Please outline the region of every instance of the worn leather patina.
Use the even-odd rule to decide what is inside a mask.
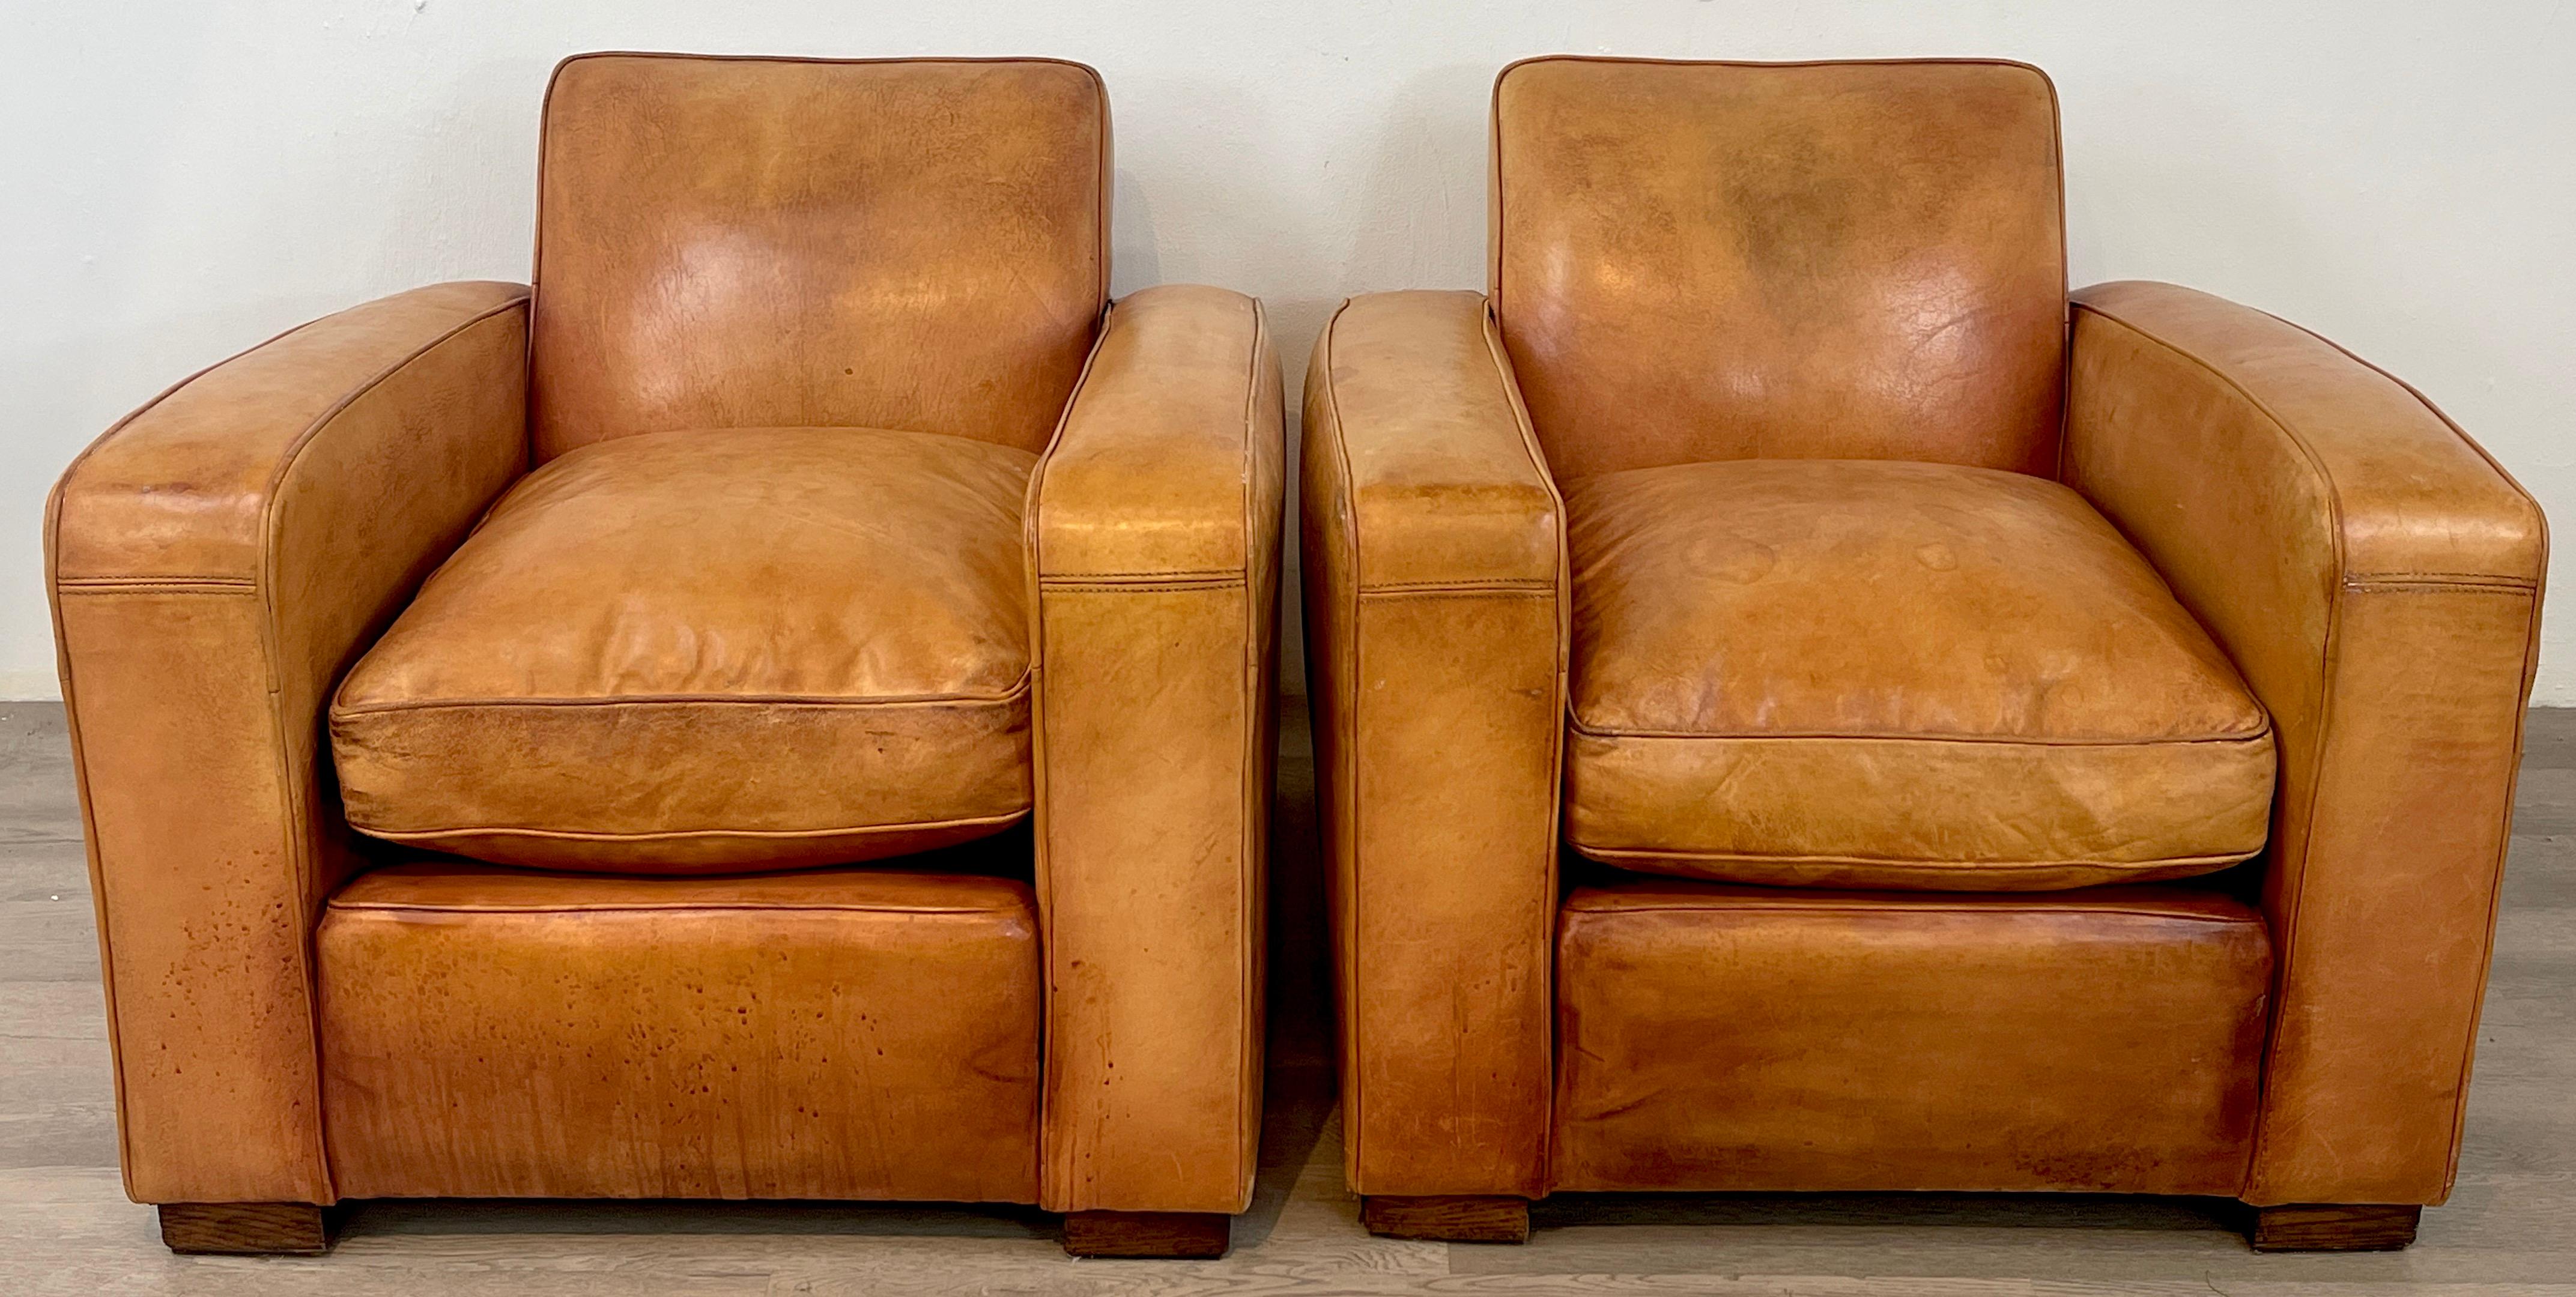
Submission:
[[[2547,537],[2533,500],[2417,392],[2308,332],[2257,311],[2169,285],[2123,282],[2067,293],[2055,94],[2035,68],[1979,59],[1760,64],[1551,57],[1512,65],[1495,85],[1489,292],[1369,294],[1344,304],[1318,346],[1306,389],[1303,536],[1312,689],[1343,1023],[1342,1097],[1350,1183],[1390,1220],[1472,1220],[1473,1238],[1525,1235],[1495,1204],[1567,1190],[2067,1190],[2231,1195],[2255,1204],[2437,1204],[2450,1192],[2536,641]]]
[[[1262,951],[1284,454],[1279,366],[1258,304],[1219,289],[1164,285],[1108,302],[1109,114],[1096,73],[1049,59],[831,61],[591,54],[560,66],[545,111],[536,285],[441,284],[328,316],[188,379],[103,436],[63,477],[48,517],[49,570],[99,908],[128,1192],[155,1204],[328,1204],[345,1195],[896,1198],[1026,1201],[1065,1211],[1238,1213],[1250,1200],[1260,1122]]]

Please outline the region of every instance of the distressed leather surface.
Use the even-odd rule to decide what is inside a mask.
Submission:
[[[568,453],[536,470],[504,497],[347,678],[331,708],[333,750],[350,823],[376,837],[501,863],[553,868],[677,873],[817,866],[910,853],[996,832],[1030,808],[1029,631],[1018,533],[1032,455],[968,438],[867,428],[691,430],[614,439]]]
[[[1657,879],[1574,890],[1560,933],[1554,1189],[2096,1191],[2234,1195],[2252,1150],[2272,945],[2260,912],[2223,895],[2165,887],[2104,887],[2040,896],[1939,896],[1731,887]]]
[[[1105,321],[1108,121],[1095,74],[1048,60],[866,62],[606,55],[568,61],[546,118],[538,308],[515,285],[444,285],[331,317],[203,374],[111,433],[64,478],[49,533],[57,622],[101,907],[130,1191],[146,1202],[330,1202],[341,1193],[483,1192],[981,1198],[1151,1211],[1240,1211],[1258,1158],[1263,884],[1275,682],[1282,418],[1275,356],[1255,304],[1234,294],[1175,286],[1138,293]],[[316,1024],[315,928],[325,896],[392,848],[353,835],[328,760],[325,702],[372,645],[341,720],[350,803],[377,831],[576,872],[532,877],[448,862],[453,876],[555,890],[564,902],[443,916],[424,937],[413,906],[349,904],[324,945],[347,1033]],[[957,850],[1036,852],[1036,883],[979,910],[950,948],[886,906],[829,904],[892,878],[827,866],[1027,819],[1040,822]],[[887,1061],[838,1050],[880,1028],[835,985],[885,989]],[[520,1148],[482,1142],[441,1096],[503,1112]],[[454,554],[533,457],[546,471]],[[689,899],[689,914],[597,902],[636,894]],[[452,553],[457,559],[381,646],[387,623]],[[645,877],[805,865],[779,878]],[[322,1102],[325,1041],[338,1050],[339,1101]],[[324,1123],[360,1150],[335,1168]],[[702,1004],[681,969],[711,969]]]
[[[501,283],[458,283],[413,290],[318,320],[184,380],[107,432],[67,469],[48,506],[49,583],[99,921],[126,1190],[140,1202],[332,1202],[335,1195],[322,1137],[308,937],[323,900],[359,863],[324,774],[322,713],[339,676],[524,465],[525,288]]]
[[[1568,841],[1587,855],[1634,869],[1747,883],[1961,890],[2040,890],[2208,873],[2254,855],[2265,842],[2275,766],[2269,722],[2224,656],[2132,547],[2073,490],[2024,474],[1946,465],[1854,460],[1738,460],[1610,473],[1567,484],[1575,602],[1565,813]]]
[[[1201,286],[1143,289],[1116,304],[1061,429],[1030,482],[1025,536],[1037,635],[1037,862],[1047,966],[1046,1140],[1042,1202],[1048,1209],[1240,1212],[1250,1203],[1261,1121],[1266,865],[1273,769],[1284,442],[1280,365],[1258,303],[1239,294]]]
[[[2049,473],[2054,465],[2064,348],[2065,272],[2056,100],[2047,77],[2028,65],[1976,60],[1738,64],[1559,57],[1533,59],[1506,68],[1494,87],[1491,287],[1498,316],[1548,461],[1564,479],[1631,468],[1737,458],[1894,458]]]
[[[2077,293],[2066,477],[2139,545],[2234,661],[2276,721],[2282,762],[2262,897],[2281,955],[2257,1152],[2244,1197],[2256,1203],[2440,1203],[2450,1191],[2492,938],[2547,562],[2546,522],[2534,501],[2421,395],[2313,334],[2271,316],[2173,285],[2116,282]]]
[[[2545,524],[2531,499],[2415,391],[2313,335],[2255,311],[2167,285],[2109,284],[2064,298],[2053,114],[2044,79],[2016,65],[1941,61],[1755,67],[1553,58],[1510,69],[1496,89],[1493,355],[1468,347],[1473,300],[1394,294],[1352,302],[1310,370],[1305,528],[1310,659],[1333,880],[1352,1184],[1365,1192],[1530,1194],[1559,1188],[1821,1183],[1873,1189],[2054,1185],[2233,1193],[2256,1203],[2438,1203],[2453,1174],[2546,571]],[[1833,1158],[1729,1161],[1713,1152],[1765,1106],[1682,1066],[1679,1023],[1719,1031],[1770,987],[1702,998],[1694,982],[1729,972],[1677,937],[1666,983],[1637,975],[1646,940],[1594,940],[1584,988],[1546,989],[1553,897],[1558,754],[1542,731],[1567,622],[1503,612],[1511,595],[1545,599],[1556,483],[1574,498],[1630,468],[1715,473],[1714,462],[1843,458],[2016,470],[2073,487],[2144,561],[2270,720],[2275,776],[2259,858],[2262,925],[2155,919],[2154,933],[2262,933],[2275,953],[2255,1099],[2241,1109],[2245,936],[2122,939],[2101,950],[2117,986],[2211,1049],[2188,1067],[2161,1053],[2128,1085],[2083,1067],[2037,1102],[2092,1095],[2101,1106],[1972,1145],[1852,1142]],[[1883,535],[1821,498],[1809,515],[1851,527],[1861,568],[1925,571],[1884,601],[1918,619],[1856,640],[1808,635],[1815,622],[1858,635],[1881,610],[1841,577],[1717,640],[1684,633],[1714,602],[1642,596],[1620,614],[1637,640],[1675,646],[1618,656],[1622,697],[1669,722],[1825,699],[1915,723],[1961,707],[2041,734],[2072,718],[2166,736],[2251,715],[2214,671],[2143,671],[2141,629],[2167,667],[2209,662],[2174,617],[2060,509],[1970,596],[1996,618],[2058,616],[2059,637],[2017,638],[1990,664],[1976,626],[1931,616],[1911,599],[1938,585],[1906,528],[1995,529],[2007,513],[1879,510]],[[1989,958],[2089,959],[2100,932],[2012,911],[2101,905],[2116,889],[2090,886],[2043,895],[1900,895],[1904,905],[1981,907],[1986,934],[1925,926],[1904,975],[1847,986],[1812,1022],[1779,1021],[1768,1066],[1788,1112],[1905,1101],[1917,1132],[1973,1129],[1987,1074],[2046,1035],[2132,1044],[2109,1001],[2029,996]],[[2227,785],[2226,854],[2246,849],[2243,770],[2194,787],[2175,771],[2118,776],[2089,834],[2209,837],[2217,822],[2159,818],[2159,791],[2191,801]],[[1584,1062],[1528,1016],[1533,1003],[1636,1029],[1626,1065],[1594,1071],[1552,1148],[1527,1115],[1550,1096],[1535,1068]],[[1688,542],[1747,524],[1760,508],[1682,492],[1657,541],[1615,561],[1714,585],[1761,564]],[[1962,985],[1996,1002],[1992,1021],[1930,1003],[1909,1046],[1872,1052],[1832,1023]],[[2148,685],[2058,699],[1957,689],[1963,679],[2085,681],[2114,666]],[[1783,986],[1857,976],[1843,942],[1781,940]],[[2047,782],[1978,777],[1962,799],[1915,809],[2024,824],[2000,798]],[[1885,818],[1818,814],[1791,827],[1848,833]],[[1843,893],[1731,890],[1830,909]],[[1734,690],[1724,674],[1751,661],[1772,692]],[[1582,918],[1625,935],[1682,919]],[[1682,822],[1668,798],[1635,822],[1658,833]],[[1841,1073],[1796,1078],[1797,1057],[1839,1059]],[[1911,762],[1873,767],[1871,777],[1932,782]],[[1632,1124],[1615,1111],[1621,1083],[1645,1097]],[[1740,778],[1709,803],[1763,804]],[[2178,982],[2157,962],[2180,951],[2196,972]],[[1840,784],[1784,776],[1780,797]],[[2025,821],[2053,838],[2076,821]]]
[[[1511,368],[1480,295],[1409,291],[1352,298],[1324,331],[1308,371],[1301,470],[1307,652],[1339,994],[1346,1177],[1362,1194],[1544,1194],[1546,1182],[1551,936],[1555,927],[1558,752],[1563,733],[1565,602],[1564,512],[1518,403]]]
[[[714,879],[654,879],[545,874],[457,863],[401,865],[365,874],[332,898],[315,937],[326,1122],[336,1179],[348,1196],[886,1199],[1031,1202],[1036,1192],[1040,1008],[1038,917],[1029,885],[1009,878],[860,869]]]
[[[595,440],[650,432],[756,426],[861,426],[950,434],[1037,451],[1058,421],[1106,301],[1110,130],[1105,88],[1089,67],[1044,59],[836,60],[592,53],[564,61],[547,93],[541,163],[532,382],[534,449],[540,462]]]

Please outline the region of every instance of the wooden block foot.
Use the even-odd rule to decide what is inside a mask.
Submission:
[[[2296,1205],[2256,1207],[2249,1239],[2256,1251],[2392,1251],[2406,1248],[2415,1240],[2422,1208],[2416,1205]]]
[[[1067,1212],[1063,1222],[1063,1249],[1075,1257],[1105,1257],[1205,1259],[1222,1257],[1229,1248],[1231,1216],[1219,1213],[1096,1211]]]
[[[182,1254],[315,1255],[328,1251],[336,1214],[316,1205],[292,1203],[241,1203],[219,1204],[177,1203],[158,1206],[162,1240],[171,1251]]]
[[[1362,1222],[1371,1233],[1383,1237],[1463,1242],[1524,1243],[1529,1239],[1529,1201],[1520,1197],[1468,1195],[1416,1196],[1367,1195],[1362,1200]]]

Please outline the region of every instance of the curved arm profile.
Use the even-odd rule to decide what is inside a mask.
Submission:
[[[525,464],[526,289],[472,281],[413,290],[316,321],[194,376],[111,429],[68,468],[48,504],[48,578],[99,919],[128,1193],[140,1202],[332,1202],[335,1196],[323,1148],[308,933],[323,900],[352,867],[348,835],[326,781],[321,715],[335,681]]]
[[[2546,550],[2543,515],[2523,490],[2416,392],[2318,337],[2269,315],[2169,284],[2105,283],[2076,294],[2064,474],[2135,541],[2234,660],[2275,720],[2281,764],[2263,892],[2279,955],[2256,1149],[2244,1198],[2254,1203],[2432,1204],[2447,1196],[2489,951],[2537,633]]]

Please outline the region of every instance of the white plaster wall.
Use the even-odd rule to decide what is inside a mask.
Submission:
[[[566,52],[612,47],[838,55],[1047,53],[1098,65],[1111,88],[1117,131],[1116,286],[1213,281],[1266,300],[1296,389],[1313,336],[1334,301],[1353,291],[1482,283],[1486,93],[1493,71],[1514,57],[1556,51],[1737,58],[2000,54],[2051,71],[2063,97],[2075,279],[2165,277],[2223,293],[2313,326],[2412,380],[2483,441],[2560,517],[2576,504],[2576,259],[2576,8],[2547,0],[2441,5],[2375,0],[2308,6],[2201,0],[2152,5],[1994,0],[1675,0],[1194,2],[773,0],[767,3],[565,0],[0,0],[0,698],[56,695],[40,572],[41,498],[62,465],[105,424],[182,374],[300,320],[422,281],[526,277],[537,113],[547,69]],[[2576,703],[2576,616],[2555,616],[2538,690],[2543,702]]]

